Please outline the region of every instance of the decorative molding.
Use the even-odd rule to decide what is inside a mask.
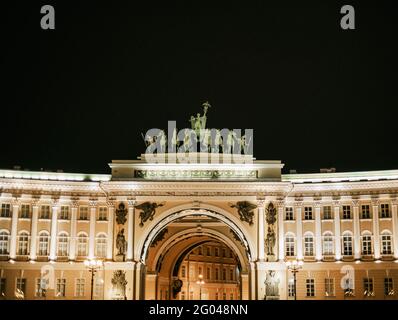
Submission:
[[[249,225],[253,225],[253,218],[254,214],[253,210],[258,207],[257,206],[247,201],[239,201],[235,204],[229,204],[231,208],[236,208],[239,215],[241,221],[247,222]]]

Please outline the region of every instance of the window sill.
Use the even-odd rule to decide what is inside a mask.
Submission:
[[[71,221],[68,219],[58,219],[59,222],[64,223],[68,223]]]
[[[295,223],[295,220],[284,220],[284,222],[289,223]]]
[[[39,218],[38,221],[41,222],[49,222],[52,220],[49,218]]]
[[[379,218],[379,221],[392,221],[392,218],[390,217],[385,217],[383,218]]]
[[[373,220],[370,218],[360,218],[360,221],[363,222],[370,222]]]
[[[344,222],[351,222],[354,220],[350,218],[351,219],[346,219],[342,218],[341,221]]]
[[[80,219],[82,220],[78,219],[77,222],[87,223],[91,222],[89,220],[85,219],[86,220]]]
[[[304,223],[315,222],[315,220],[313,219],[303,219],[302,222]]]
[[[108,223],[108,221],[106,220],[97,220],[97,223]]]
[[[5,221],[10,220],[11,220],[11,217],[0,217],[0,221],[3,220],[7,220]]]
[[[24,218],[20,217],[19,220],[20,221],[29,221],[32,219],[28,218]]]
[[[322,219],[322,222],[332,222],[335,220],[331,219]]]

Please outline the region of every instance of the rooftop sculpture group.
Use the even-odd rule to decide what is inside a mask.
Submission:
[[[245,134],[241,135],[241,129],[236,129],[232,130],[226,129],[212,129],[206,128],[207,117],[207,113],[211,105],[207,101],[202,104],[203,110],[203,116],[199,113],[195,116],[192,115],[190,119],[191,128],[182,129],[178,131],[174,121],[169,121],[168,136],[165,131],[160,129],[150,129],[143,138],[145,142],[147,149],[146,153],[198,152],[234,154],[253,154],[252,150],[253,140],[253,129],[245,129]]]

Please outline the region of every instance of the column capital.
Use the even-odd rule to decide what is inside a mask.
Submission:
[[[357,207],[359,206],[359,202],[360,202],[359,198],[355,197],[352,197],[352,203],[353,207]]]
[[[257,197],[256,199],[256,203],[259,208],[261,207],[264,208],[266,200],[265,201],[265,197]]]
[[[301,199],[301,201],[299,200],[295,200],[295,202],[293,204],[294,207],[297,208],[301,208],[303,206],[303,202]]]
[[[92,207],[96,207],[98,203],[98,199],[96,198],[90,198],[89,201],[89,206]]]
[[[372,198],[371,200],[372,206],[375,206],[373,207],[378,206],[379,206],[380,202],[379,198]]]
[[[394,197],[392,197],[391,200],[391,204],[396,206],[397,204],[398,206],[398,198]]]
[[[322,202],[318,201],[317,200],[314,204],[314,207],[317,208],[321,208],[322,204]]]
[[[136,203],[137,202],[135,197],[131,197],[127,199],[127,202],[129,207],[134,207]]]
[[[333,206],[336,207],[340,207],[341,204],[339,200],[333,200]]]

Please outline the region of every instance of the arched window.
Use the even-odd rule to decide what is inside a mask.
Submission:
[[[369,231],[365,231],[362,235],[362,255],[371,255],[372,253],[372,236],[370,232]]]
[[[387,231],[383,231],[381,235],[381,243],[382,251],[381,249],[383,255],[391,255],[392,253],[392,235],[390,231],[386,230]]]
[[[285,237],[285,255],[288,256],[295,256],[295,238],[293,234],[288,233]]]
[[[345,232],[342,237],[343,243],[342,242],[343,248],[343,255],[350,256],[352,256],[353,252],[353,243],[352,234],[349,232]]]
[[[58,243],[57,252],[57,256],[62,257],[64,257],[68,255],[68,244],[69,240],[68,235],[66,232],[61,232],[58,237]]]
[[[8,255],[9,253],[9,240],[10,236],[8,231],[4,230],[0,232],[0,255]]]
[[[38,255],[41,256],[48,256],[49,252],[49,239],[50,237],[48,232],[46,231],[41,231],[39,234],[39,238]]]
[[[314,238],[312,234],[310,233],[306,233],[304,237],[304,255],[307,256],[314,256]]]
[[[23,231],[19,234],[18,239],[18,255],[28,255],[29,236],[29,233],[25,231]]]
[[[96,256],[100,258],[104,258],[106,257],[107,245],[107,237],[105,234],[101,234],[97,236],[96,241],[96,246],[95,244],[96,250]]]
[[[87,256],[88,252],[88,237],[86,234],[82,233],[78,235],[77,244],[77,255],[81,257],[86,256]]]
[[[334,253],[334,238],[332,232],[325,232],[323,236],[322,249],[323,247],[323,255],[333,255]]]

